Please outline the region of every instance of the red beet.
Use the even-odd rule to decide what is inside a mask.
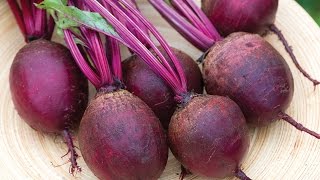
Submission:
[[[294,90],[293,78],[289,68],[282,56],[264,39],[257,35],[242,33],[234,33],[215,45],[206,56],[204,64],[204,78],[206,91],[210,94],[216,94],[230,97],[239,105],[248,121],[257,126],[262,126],[267,125],[278,119],[282,119],[288,122],[300,130],[308,133],[320,139],[319,134],[309,130],[296,122],[290,117],[284,113],[291,102]]]
[[[235,0],[202,0],[202,8],[213,24],[218,30],[222,35],[226,36],[234,32],[238,32],[242,31],[244,32],[259,33],[265,33],[274,22],[278,6],[278,0],[241,0],[243,1]]]
[[[71,166],[69,172],[73,174],[76,170],[81,170],[76,161],[78,155],[74,148],[74,145],[69,130],[78,126],[88,102],[88,83],[84,75],[82,75],[80,70],[74,61],[70,52],[67,48],[60,44],[44,40],[35,40],[26,45],[17,53],[10,70],[9,80],[12,98],[15,107],[20,117],[36,130],[49,133],[61,133],[69,149]]]
[[[240,178],[243,172],[239,168],[239,163],[247,151],[249,146],[249,137],[245,119],[240,109],[235,102],[226,97],[207,95],[200,95],[192,98],[192,99],[183,109],[178,109],[172,118],[169,127],[168,136],[171,150],[177,159],[189,170],[193,173],[199,175],[216,178],[222,178],[230,176],[236,176]]]
[[[205,59],[204,66],[204,75],[206,91],[210,94],[216,94],[230,97],[240,106],[249,122],[259,126],[267,125],[278,118],[278,114],[285,111],[291,102],[294,90],[293,81],[293,77],[287,64],[283,58],[271,45],[258,35],[254,35],[242,33],[234,33],[223,41],[217,43],[211,50]]]
[[[152,111],[143,101],[124,90],[120,90],[115,92],[100,92],[90,103],[81,122],[79,132],[79,144],[84,159],[89,167],[97,177],[101,179],[124,180],[155,180],[159,178],[166,165],[168,154],[168,149],[166,142],[165,135],[160,123]]]
[[[174,93],[166,83],[162,79],[162,78],[155,74],[145,62],[137,55],[134,55],[122,62],[123,66],[123,74],[124,82],[128,90],[141,99],[153,110],[162,123],[163,127],[167,130],[170,120],[170,119],[174,112],[177,104],[174,99]],[[203,93],[203,84],[201,72],[197,64],[186,54],[172,47],[174,53],[180,61],[187,80],[187,85],[188,91],[193,91],[196,93]],[[163,50],[160,51],[165,54]],[[165,58],[169,58],[166,55]]]
[[[16,55],[10,70],[10,85],[12,98],[16,109],[22,119],[26,121],[31,127],[42,132],[57,133],[77,125],[81,119],[88,101],[88,84],[86,78],[82,75],[80,70],[73,60],[72,56],[67,48],[59,44],[45,40],[36,40],[23,47]]]
[[[222,35],[226,36],[234,32],[246,32],[253,33],[266,34],[269,30],[277,34],[294,63],[300,72],[314,84],[314,86],[320,84],[320,82],[309,75],[308,72],[303,69],[295,56],[291,47],[280,30],[274,25],[275,18],[278,6],[278,0],[215,0],[202,0],[202,8],[210,20],[217,29]]]

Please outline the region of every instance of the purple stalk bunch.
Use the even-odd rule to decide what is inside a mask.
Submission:
[[[35,7],[34,4],[37,3],[37,4],[42,2],[42,0],[7,0],[8,4],[14,15],[17,23],[24,37],[26,42],[31,42],[32,40],[39,39],[43,38],[44,39],[50,40],[52,36],[55,24],[52,17],[48,15],[46,11]]]

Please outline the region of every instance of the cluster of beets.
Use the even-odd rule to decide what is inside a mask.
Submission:
[[[265,126],[279,119],[285,120],[298,129],[319,139],[320,135],[306,128],[285,113],[292,99],[294,89],[292,73],[284,59],[274,48],[259,35],[250,33],[264,34],[269,30],[277,34],[299,70],[315,85],[320,83],[313,79],[302,69],[281,32],[273,23],[278,5],[278,0],[202,0],[202,10],[191,0],[148,0],[172,26],[196,47],[204,52],[200,60],[202,64],[202,72],[196,62],[182,51],[172,48],[168,44],[155,28],[140,12],[135,0],[70,0],[66,2],[59,0],[7,0],[27,43],[17,54],[11,67],[10,76],[10,85],[13,102],[21,118],[36,130],[48,133],[61,133],[69,149],[71,166],[69,171],[73,174],[81,170],[76,160],[79,156],[75,150],[70,131],[75,128],[79,127],[78,137],[81,153],[88,166],[98,178],[110,180],[154,180],[160,177],[167,163],[169,146],[176,159],[190,172],[198,175],[217,178],[235,176],[244,180],[249,179],[240,168],[240,164],[249,147],[249,140],[247,123],[257,126]],[[50,41],[56,23],[63,35],[68,48],[60,44]],[[122,61],[119,43],[128,47],[133,56]],[[88,80],[98,92],[88,105]]]

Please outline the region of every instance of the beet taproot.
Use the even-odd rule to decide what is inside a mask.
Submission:
[[[168,149],[164,132],[160,123],[152,111],[142,100],[125,90],[118,90],[120,91],[108,93],[106,92],[99,93],[90,103],[84,115],[80,125],[79,134],[79,144],[84,160],[96,176],[101,179],[124,180],[155,180],[159,178],[166,165],[168,154]]]
[[[137,55],[134,55],[122,62],[123,68],[123,79],[128,91],[129,91],[144,101],[155,113],[161,122],[164,128],[167,129],[171,118],[175,110],[177,105],[174,99],[174,93],[166,83],[162,79],[162,78],[155,74],[147,64]],[[186,76],[187,82],[187,87],[188,91],[192,91],[201,94],[203,91],[203,84],[202,75],[200,70],[198,66],[192,58],[183,52],[175,48],[171,48],[173,52],[181,62],[182,68]],[[163,50],[164,49],[160,49],[163,54],[165,54]],[[166,54],[164,58],[169,58]]]
[[[248,130],[244,116],[237,104],[230,99],[225,97],[209,95],[195,95],[185,107],[177,110],[173,116],[170,123],[168,132],[169,144],[172,152],[182,165],[194,174],[209,177],[218,178],[222,178],[230,176],[235,176],[239,177],[242,173],[239,167],[240,162],[248,150],[249,142]]]

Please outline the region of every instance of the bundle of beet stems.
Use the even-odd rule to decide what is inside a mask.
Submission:
[[[65,31],[68,44],[72,42],[68,32],[77,25],[81,27],[86,27],[103,33],[120,41],[141,57],[150,67],[156,73],[170,86],[175,95],[175,99],[179,106],[171,120],[168,132],[170,147],[173,153],[180,162],[193,173],[211,177],[217,177],[236,176],[242,179],[250,179],[239,169],[239,164],[246,152],[249,144],[248,131],[243,114],[238,106],[231,99],[221,96],[193,94],[187,91],[186,79],[179,62],[166,42],[157,31],[136,9],[132,4],[126,0],[103,1],[87,0],[85,4],[89,11],[85,12],[73,7],[66,6],[62,3],[45,0],[39,7],[55,10],[58,15],[58,23],[63,25],[72,24],[72,28]],[[118,146],[123,142],[129,141],[121,138],[116,143],[111,137],[112,143],[108,137],[129,135],[136,137],[132,132],[141,132],[136,130],[139,126],[118,129],[127,123],[128,119],[124,120],[116,117],[129,118],[137,116],[133,110],[127,112],[123,111],[112,111],[111,107],[121,107],[111,104],[120,102],[106,98],[105,95],[98,95],[90,104],[81,123],[79,135],[80,149],[87,164],[98,177],[105,179],[117,177],[135,179],[156,179],[161,175],[152,172],[161,172],[161,166],[155,162],[148,170],[143,170],[142,166],[131,163],[129,167],[118,167],[127,159],[132,159],[129,155],[123,158],[124,146]],[[130,32],[126,26],[121,23],[118,18],[125,18],[126,22],[130,23],[146,41],[154,52],[154,54]],[[168,58],[166,59],[147,34],[139,26],[134,19],[139,19],[160,44]],[[111,127],[105,125],[106,121],[113,122]],[[136,106],[136,102],[130,102],[129,107]],[[148,160],[156,158],[157,156],[148,156]],[[158,149],[156,145],[147,147]],[[137,148],[137,152],[147,150]],[[112,11],[116,11],[117,17],[113,15]],[[135,107],[134,110],[147,108]],[[115,162],[114,157],[121,158]],[[128,14],[137,18],[129,18]],[[108,25],[106,21],[113,27],[115,31]],[[76,47],[76,43],[72,43],[72,47]],[[138,139],[135,143],[142,144]],[[65,19],[70,19],[67,24]],[[137,137],[149,137],[148,135],[142,136]],[[63,16],[63,22],[59,20]],[[105,151],[100,147],[106,147]],[[118,150],[122,152],[120,157]]]
[[[13,103],[20,117],[31,127],[39,132],[61,134],[63,137],[68,147],[69,160],[71,164],[70,169],[70,173],[75,173],[76,169],[80,170],[76,161],[78,157],[71,135],[71,131],[77,127],[87,105],[88,99],[88,82],[79,69],[73,59],[71,54],[67,48],[60,44],[50,41],[54,28],[54,21],[45,10],[39,9],[34,6],[34,3],[39,3],[43,0],[7,0],[9,6],[24,37],[26,44],[16,55],[11,66],[9,78],[10,87]]]
[[[155,113],[161,122],[165,130],[167,130],[169,125],[170,120],[175,110],[176,110],[177,104],[174,99],[174,94],[169,86],[145,63],[141,59],[139,56],[133,53],[133,54],[122,62],[123,70],[123,80],[126,85],[127,90],[134,94],[143,100]],[[187,85],[187,90],[199,94],[203,92],[203,84],[202,75],[200,69],[197,64],[192,58],[182,51],[175,48],[171,47],[172,52],[177,58],[181,65],[182,70],[186,77]],[[137,39],[145,45],[148,49],[152,47],[148,43],[137,31],[130,23],[126,22],[124,18],[118,18],[122,23],[127,26],[128,30],[134,34]],[[135,17],[130,16],[130,13],[126,12],[128,16],[134,20],[138,24],[140,28],[148,34],[148,31],[144,24]],[[165,59],[169,58],[162,47],[158,47],[161,53],[164,55]],[[133,1],[133,7],[139,10],[137,5]],[[150,52],[154,52],[152,48]],[[118,16],[114,14],[116,17]]]

